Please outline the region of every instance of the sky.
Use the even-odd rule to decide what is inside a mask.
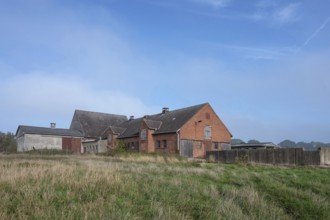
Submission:
[[[226,125],[234,137],[247,141],[253,139],[277,143],[286,139],[309,142],[314,140],[330,143],[330,1],[324,0],[127,0],[0,0],[0,131],[15,133],[18,125],[49,127],[49,122],[55,122],[59,128],[69,128],[74,111],[77,109],[139,117],[160,112],[163,106],[172,110],[208,102]]]

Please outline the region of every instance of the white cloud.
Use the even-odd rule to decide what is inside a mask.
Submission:
[[[292,3],[285,5],[279,5],[278,3],[270,1],[259,1],[256,5],[257,11],[250,16],[252,20],[259,21],[263,21],[270,22],[273,24],[285,24],[294,22],[298,20],[299,20],[299,10],[300,4],[298,3]]]
[[[232,0],[192,0],[198,3],[200,3],[210,5],[216,8],[220,8],[228,6],[229,4]]]
[[[33,121],[38,121],[42,118],[48,118],[48,120],[58,119],[61,122],[63,118],[67,118],[67,125],[68,127],[73,113],[75,109],[79,109],[104,112],[117,114],[141,116],[147,114],[153,113],[156,109],[146,106],[140,99],[122,92],[112,90],[107,88],[101,89],[91,85],[88,81],[81,80],[79,76],[67,76],[58,74],[52,75],[48,73],[33,73],[24,75],[17,75],[6,80],[0,90],[0,94],[5,94],[0,96],[0,104],[6,108],[1,110],[1,122],[6,118],[10,118],[11,115],[22,116],[23,121],[15,121],[15,118],[12,119],[11,124],[24,124],[35,125]]]
[[[273,15],[273,19],[278,22],[281,23],[287,23],[295,21],[298,19],[297,13],[299,6],[299,4],[297,3],[294,3],[287,5],[284,7],[278,9],[274,11]]]

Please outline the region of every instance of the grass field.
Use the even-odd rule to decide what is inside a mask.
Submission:
[[[189,161],[175,157],[136,155],[116,157],[61,155],[55,156],[19,155],[0,155],[0,219],[330,219],[330,169],[305,167],[279,167],[238,164],[229,165],[223,164],[199,163]]]

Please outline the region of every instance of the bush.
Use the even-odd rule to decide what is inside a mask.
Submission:
[[[126,144],[127,143],[122,142],[124,141],[119,141],[117,145],[118,146],[116,146],[112,149],[110,149],[109,154],[110,156],[114,156],[120,154],[120,155],[125,154],[129,153],[128,152],[128,148]]]

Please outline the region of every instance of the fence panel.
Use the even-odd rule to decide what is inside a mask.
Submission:
[[[212,157],[214,160],[225,163],[245,162],[260,163],[271,164],[294,165],[320,165],[325,159],[322,158],[321,162],[321,155],[320,151],[305,151],[301,148],[288,148],[286,149],[253,149],[218,151],[206,151],[206,159],[210,159]]]

